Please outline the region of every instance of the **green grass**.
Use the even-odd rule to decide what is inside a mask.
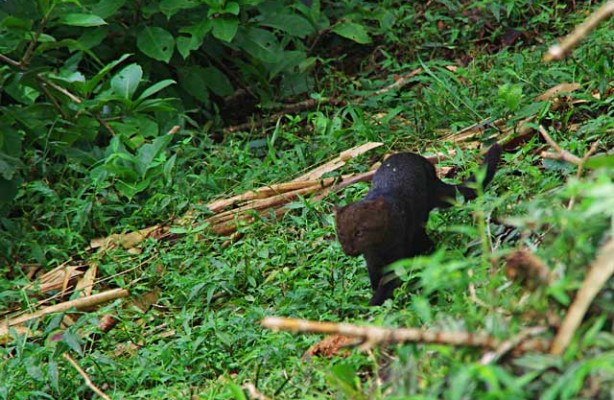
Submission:
[[[515,9],[513,17],[542,32],[544,43],[524,43],[490,54],[467,36],[464,23],[435,6],[416,30],[408,14],[381,42],[384,61],[379,70],[365,61],[352,76],[332,62],[320,74],[320,94],[352,98],[393,82],[392,75],[426,67],[411,87],[341,107],[329,107],[285,118],[262,131],[229,135],[221,145],[208,140],[200,128],[180,130],[168,151],[178,156],[172,179],[128,201],[89,177],[78,178],[78,164],[49,164],[58,180],[26,183],[13,202],[10,216],[3,217],[2,245],[11,250],[0,270],[7,278],[0,283],[0,311],[16,304],[27,310],[30,302],[18,289],[28,281],[17,264],[36,263],[50,269],[71,258],[99,264],[99,277],[109,277],[108,287],[129,287],[134,299],[158,289],[157,303],[143,312],[126,300],[113,302],[92,313],[84,313],[58,342],[52,337],[60,328],[60,316],[48,316],[32,323],[43,334],[34,340],[17,334],[0,348],[0,399],[52,398],[59,399],[92,397],[91,390],[60,354],[68,350],[96,384],[114,399],[169,398],[240,399],[246,395],[236,388],[249,381],[270,398],[392,398],[435,399],[607,398],[614,388],[614,336],[612,332],[611,281],[592,307],[568,350],[561,357],[531,353],[481,366],[481,350],[440,345],[392,345],[363,354],[354,348],[348,357],[302,359],[303,352],[322,337],[267,331],[258,325],[263,317],[273,315],[327,321],[366,323],[383,326],[485,331],[504,340],[527,326],[547,326],[551,336],[606,236],[614,233],[612,167],[588,171],[577,180],[575,166],[540,158],[541,141],[536,136],[507,155],[487,192],[475,201],[432,213],[427,227],[439,250],[431,256],[403,263],[399,268],[418,278],[418,283],[398,290],[395,300],[375,309],[367,307],[370,291],[364,260],[345,256],[335,238],[334,207],[361,199],[369,185],[356,184],[319,202],[306,197],[293,203],[290,211],[279,219],[267,218],[240,227],[241,238],[231,243],[206,231],[178,235],[172,240],[147,240],[138,256],[117,248],[100,256],[85,250],[90,239],[170,221],[193,208],[201,222],[208,214],[203,203],[223,193],[236,194],[271,182],[283,182],[353,146],[368,141],[382,141],[386,146],[349,163],[343,173],[364,171],[384,152],[405,150],[436,151],[455,147],[438,139],[438,129],[458,130],[486,118],[507,118],[508,127],[535,113],[562,147],[581,157],[595,140],[600,140],[600,152],[613,148],[614,112],[611,93],[614,77],[611,60],[614,31],[603,24],[567,61],[543,65],[540,58],[552,38],[564,33],[583,16],[582,10],[552,19],[559,2],[536,2],[529,16]],[[558,278],[551,286],[530,292],[504,278],[503,257],[520,246],[527,246],[557,272]],[[569,96],[587,102],[567,105],[554,111],[532,99],[561,82],[581,82],[582,88]],[[462,151],[443,165],[458,166],[465,175],[479,162],[477,151]],[[448,51],[473,53],[474,61],[452,73],[442,67],[451,64]],[[98,317],[114,313],[120,323],[106,334],[97,330]],[[470,282],[487,308],[472,301],[467,288]],[[429,21],[445,20],[449,31],[437,31]],[[410,51],[404,36],[418,47]],[[491,127],[484,136],[497,133]],[[576,205],[566,207],[573,196]]]

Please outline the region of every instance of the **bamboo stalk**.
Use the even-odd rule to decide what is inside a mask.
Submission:
[[[19,317],[3,322],[0,326],[0,336],[7,334],[10,327],[21,324],[27,321],[45,316],[51,314],[66,311],[74,307],[78,310],[86,309],[112,300],[129,296],[129,291],[125,289],[114,289],[88,296],[61,303],[47,307],[35,312],[23,315]]]

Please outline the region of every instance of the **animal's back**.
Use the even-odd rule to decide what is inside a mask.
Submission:
[[[430,202],[433,191],[434,184],[437,180],[435,170],[432,164],[422,156],[412,153],[397,153],[385,160],[376,172],[373,178],[372,187],[367,197],[369,199],[373,199],[380,196],[387,197],[394,196],[396,201],[408,202],[421,201]]]

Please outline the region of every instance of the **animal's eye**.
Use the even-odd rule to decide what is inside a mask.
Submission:
[[[354,236],[357,237],[362,237],[363,233],[363,231],[361,230],[357,230],[354,232]]]

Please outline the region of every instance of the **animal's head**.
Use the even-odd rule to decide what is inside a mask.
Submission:
[[[355,256],[362,254],[370,248],[376,247],[388,239],[391,222],[391,218],[389,206],[383,198],[378,198],[374,200],[365,200],[340,208],[336,209],[336,226],[338,239],[342,246],[344,253],[351,256]]]

